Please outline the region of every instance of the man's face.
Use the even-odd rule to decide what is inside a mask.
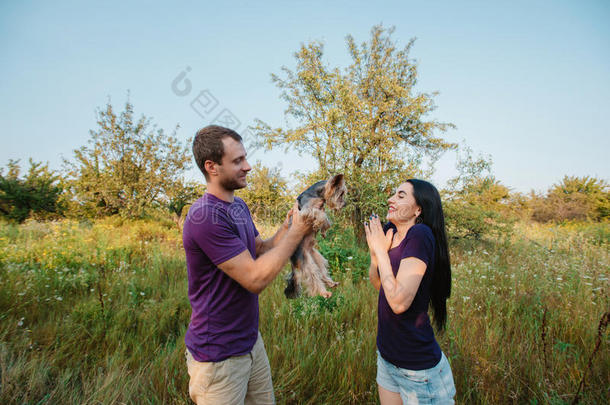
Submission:
[[[246,177],[247,173],[251,170],[251,168],[246,159],[246,152],[242,143],[229,137],[223,138],[224,153],[221,162],[222,164],[217,166],[220,185],[227,190],[235,190],[243,188],[247,186]]]

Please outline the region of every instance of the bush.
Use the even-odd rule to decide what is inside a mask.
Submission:
[[[257,162],[248,176],[248,186],[244,189],[239,190],[236,194],[246,202],[254,218],[258,222],[270,222],[274,224],[280,223],[284,221],[286,214],[293,204],[294,199],[289,195],[287,183],[285,179],[281,177],[278,167],[274,169],[263,166],[260,162]]]
[[[585,220],[604,221],[610,219],[610,192],[608,184],[604,180],[586,176],[582,177],[565,176],[561,182],[548,189],[546,196],[531,194],[532,219],[539,222],[562,221],[581,221]]]
[[[499,213],[462,200],[450,200],[444,203],[444,211],[448,238],[471,238],[480,239],[485,236],[500,237],[509,236],[512,232],[512,227],[515,221],[509,217],[504,216]]]
[[[329,271],[332,277],[338,274],[347,275],[348,273],[355,282],[359,281],[368,276],[368,269],[370,262],[369,254],[367,250],[359,247],[357,243],[357,238],[350,226],[346,228],[337,226],[333,226],[327,233],[325,239],[318,235],[319,252],[327,259],[329,266]]]
[[[3,218],[21,223],[25,221],[29,216],[34,215],[42,219],[57,217],[63,215],[63,207],[60,198],[64,190],[59,176],[48,169],[48,164],[43,166],[42,163],[36,163],[30,158],[30,167],[26,178],[20,178],[20,168],[17,161],[11,160],[8,165],[8,172],[5,176],[0,168],[0,214]]]

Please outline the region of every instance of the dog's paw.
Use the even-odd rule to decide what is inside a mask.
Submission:
[[[320,293],[321,296],[328,299],[329,298],[332,296],[332,292],[326,291]]]

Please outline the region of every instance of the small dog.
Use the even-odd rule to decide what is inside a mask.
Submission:
[[[317,251],[315,236],[317,232],[322,232],[323,237],[331,224],[324,210],[324,204],[335,210],[342,209],[345,205],[346,188],[343,174],[338,174],[327,180],[319,181],[300,194],[297,199],[299,210],[303,216],[313,222],[312,231],[305,236],[291,257],[292,271],[287,281],[287,286],[284,292],[287,298],[296,298],[303,288],[309,296],[320,295],[328,299],[332,294],[325,287],[334,288],[338,283],[332,280],[328,273],[328,261]],[[323,206],[319,207],[321,201]]]

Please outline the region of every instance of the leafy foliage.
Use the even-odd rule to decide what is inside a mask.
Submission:
[[[19,178],[20,170],[19,161],[9,160],[7,175],[3,175],[3,170],[0,169],[0,215],[4,218],[22,223],[32,214],[37,215],[39,219],[62,215],[63,207],[61,200],[61,196],[64,190],[61,177],[48,168],[48,164],[36,163],[30,157],[29,161],[30,167],[28,173],[24,178]]]
[[[532,218],[537,221],[542,222],[554,221],[581,220],[605,221],[610,217],[610,189],[608,183],[603,180],[587,176],[582,177],[570,176],[564,176],[561,182],[552,186],[548,191],[545,197],[532,193],[531,197],[532,213]]]
[[[281,96],[288,104],[286,115],[298,124],[294,129],[273,128],[259,119],[256,129],[261,144],[269,148],[276,146],[294,147],[298,152],[311,154],[320,165],[315,177],[327,178],[336,173],[345,173],[348,189],[348,204],[346,208],[351,223],[358,234],[362,233],[361,224],[364,217],[372,210],[381,211],[385,205],[385,196],[382,204],[377,196],[383,195],[405,180],[418,174],[422,157],[426,155],[434,159],[444,151],[455,146],[434,135],[436,131],[444,131],[452,125],[424,118],[436,108],[432,100],[436,93],[417,93],[414,88],[417,80],[417,67],[415,62],[409,59],[409,53],[414,41],[410,41],[402,50],[390,39],[394,29],[385,30],[381,25],[372,28],[370,40],[358,46],[351,36],[346,37],[352,63],[343,70],[327,66],[323,61],[323,44],[315,41],[301,46],[296,55],[296,71],[283,67],[283,77],[273,74],[271,79],[283,91]]]
[[[458,175],[449,181],[449,189],[444,191],[444,209],[448,236],[454,238],[474,238],[479,239],[486,235],[500,236],[510,234],[514,220],[512,215],[513,207],[510,197],[510,190],[491,175],[491,159],[480,156],[475,158],[470,148],[465,146],[463,155],[458,155],[457,167]]]
[[[278,168],[269,168],[257,162],[251,171],[248,175],[248,186],[244,189],[239,190],[236,194],[246,202],[254,218],[258,221],[266,221],[274,223],[278,223],[283,221],[294,200],[291,196],[289,190],[286,180],[282,177]]]
[[[360,281],[368,276],[368,269],[370,257],[367,250],[360,248],[357,243],[356,236],[351,228],[344,229],[339,226],[332,226],[328,231],[325,238],[318,235],[319,252],[327,259],[329,266],[329,271],[332,277],[339,275],[343,277],[347,276],[356,282]]]
[[[193,181],[183,181],[180,179],[174,183],[166,193],[167,201],[167,209],[172,216],[172,219],[181,231],[185,217],[185,213],[189,211],[184,209],[187,208],[195,202],[197,198],[201,197],[204,193],[206,189],[206,186],[200,183]]]
[[[143,116],[137,120],[134,119],[133,105],[126,101],[124,111],[117,115],[109,102],[104,110],[98,111],[98,129],[90,131],[89,146],[84,146],[74,151],[75,162],[65,161],[70,179],[70,190],[73,195],[72,203],[75,211],[91,216],[119,214],[126,217],[140,217],[146,209],[166,200],[169,193],[181,180],[184,170],[189,169],[191,157],[187,146],[182,144],[175,136],[178,126],[170,137],[163,130],[151,125],[151,120]]]

